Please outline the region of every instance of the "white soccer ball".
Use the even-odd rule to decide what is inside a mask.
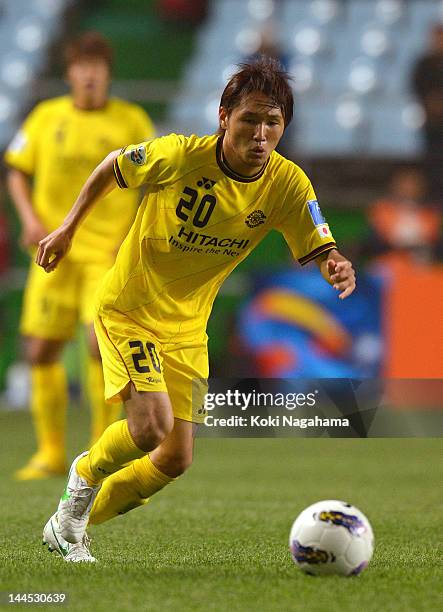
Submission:
[[[324,500],[316,503],[303,510],[293,523],[290,533],[289,543],[292,559],[304,572],[316,575],[337,574],[347,576],[359,574],[368,564],[373,554],[374,538],[371,526],[367,518],[360,510],[348,503],[336,500]]]

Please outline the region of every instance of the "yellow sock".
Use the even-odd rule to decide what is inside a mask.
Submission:
[[[100,524],[114,517],[125,513],[148,502],[149,498],[175,479],[168,476],[158,470],[151,461],[148,454],[142,458],[134,461],[128,466],[113,474],[105,480],[95,500],[89,519],[89,524]]]
[[[127,463],[145,456],[146,452],[138,448],[133,440],[128,428],[127,420],[125,419],[113,423],[108,427],[99,439],[92,447],[87,455],[77,462],[77,471],[91,486],[99,484],[103,479],[119,470]]]
[[[59,363],[51,363],[49,364],[35,365],[31,367],[31,412],[33,418],[38,448],[37,454],[41,460],[55,466],[63,465],[66,461],[65,436],[66,414],[68,399],[66,376],[63,365]]]
[[[90,447],[96,442],[109,425],[119,419],[121,412],[121,403],[114,404],[106,403],[104,399],[104,385],[102,365],[99,360],[90,357],[88,361],[87,381],[87,389],[91,415]]]

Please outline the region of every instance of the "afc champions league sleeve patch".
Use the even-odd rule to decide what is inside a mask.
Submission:
[[[130,149],[125,151],[125,156],[133,163],[137,165],[143,165],[146,160],[146,152],[145,147],[142,145],[135,148]]]
[[[317,200],[308,200],[307,204],[311,217],[319,235],[324,238],[333,238],[331,233],[328,225],[321,211],[319,204]]]
[[[8,147],[9,152],[17,153],[21,152],[26,147],[28,140],[26,134],[20,129],[14,136]]]

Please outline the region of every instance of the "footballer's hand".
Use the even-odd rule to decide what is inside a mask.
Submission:
[[[43,225],[38,218],[34,217],[35,218],[29,218],[23,226],[21,235],[20,239],[20,243],[23,248],[27,249],[38,246],[40,240],[41,240],[47,235],[48,231]]]
[[[327,268],[331,284],[332,284],[333,288],[340,292],[339,297],[340,299],[344,299],[351,295],[356,286],[355,272],[351,262],[340,255],[340,260],[336,261],[333,257],[327,259]]]
[[[60,261],[66,254],[69,250],[72,240],[72,233],[65,228],[67,227],[61,226],[40,241],[35,262],[47,272],[51,272],[56,268]]]

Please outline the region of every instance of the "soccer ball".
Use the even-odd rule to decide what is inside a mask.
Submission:
[[[345,502],[336,500],[326,500],[315,503],[302,511],[293,524],[290,532],[289,543],[292,559],[306,573],[316,575],[337,574],[347,576],[359,574],[368,564],[373,554],[374,538],[371,526],[365,515],[357,508]]]

